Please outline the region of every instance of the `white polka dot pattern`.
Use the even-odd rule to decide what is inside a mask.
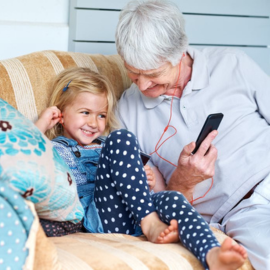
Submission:
[[[119,130],[110,134],[103,148],[99,163],[105,165],[97,168],[97,173],[95,195],[95,202],[98,209],[101,220],[107,220],[108,222],[104,222],[103,226],[104,232],[116,232],[134,234],[137,226],[145,216],[146,214],[155,211],[149,192],[141,192],[144,190],[149,190],[145,173],[141,161],[138,142],[133,134],[125,130]],[[114,211],[110,211],[108,207],[114,204]],[[115,215],[119,217],[116,220],[112,219]],[[110,198],[107,200],[103,199],[105,198]],[[106,189],[106,186],[111,188]]]
[[[6,184],[2,182],[0,185],[0,250],[0,269],[22,269],[23,266],[28,255],[28,250],[24,246],[27,239],[30,228],[33,221],[33,215],[21,196],[20,196]]]
[[[110,134],[102,150],[102,154],[99,163],[103,165],[97,169],[97,175],[95,193],[95,201],[103,226],[104,232],[109,233],[116,233],[135,234],[143,218],[151,212],[156,211],[163,222],[169,224],[172,219],[177,219],[179,227],[179,237],[181,241],[203,264],[207,270],[207,265],[205,259],[207,253],[213,246],[220,246],[212,232],[209,232],[209,226],[189,203],[185,199],[181,193],[174,191],[165,191],[154,194],[150,196],[147,180],[143,166],[141,162],[138,142],[133,134],[125,130],[120,130]],[[122,143],[113,143],[118,141]],[[111,153],[117,153],[116,155]]]

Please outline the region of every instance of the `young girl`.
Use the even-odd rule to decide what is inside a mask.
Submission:
[[[151,190],[155,182],[152,170],[148,167],[144,168],[140,156],[140,147],[134,135],[126,130],[113,130],[118,126],[113,112],[116,103],[112,88],[106,78],[86,68],[73,68],[62,72],[57,76],[53,85],[53,91],[49,108],[44,111],[36,123],[37,127],[51,139],[55,147],[71,169],[78,187],[79,197],[85,210],[84,226],[88,232],[123,233],[137,236],[140,228],[149,241],[157,243],[164,243],[180,241],[202,262],[206,269],[236,269],[242,265],[247,255],[243,247],[239,245],[233,245],[230,239],[225,240],[221,247],[207,224],[191,205],[187,202],[181,193],[173,191],[161,191],[150,196],[148,182]],[[103,143],[101,135],[109,135]]]

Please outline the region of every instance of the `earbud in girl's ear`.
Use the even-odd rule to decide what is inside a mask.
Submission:
[[[60,124],[61,124],[65,123],[64,122],[63,114],[61,112],[59,116],[60,118],[60,122],[59,120]]]

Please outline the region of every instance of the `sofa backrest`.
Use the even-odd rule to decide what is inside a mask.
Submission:
[[[77,66],[82,67],[87,67],[108,77],[114,88],[117,98],[121,96],[122,92],[130,86],[131,82],[127,75],[123,62],[119,55],[106,55],[77,53],[71,52],[52,51],[47,51],[36,52],[26,55],[6,60],[0,61],[0,97],[21,112],[25,116],[32,121],[36,121],[41,111],[47,107],[51,93],[50,92],[50,86],[52,78],[64,69]]]

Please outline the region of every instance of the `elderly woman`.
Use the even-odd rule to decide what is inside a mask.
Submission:
[[[270,269],[270,248],[269,244],[270,208],[270,112],[268,103],[270,99],[270,79],[257,65],[242,52],[224,48],[207,48],[200,51],[188,46],[187,37],[185,33],[183,16],[175,5],[164,0],[151,0],[147,1],[131,1],[120,13],[116,34],[116,44],[118,52],[123,59],[129,76],[134,83],[123,95],[119,103],[119,117],[124,127],[135,133],[139,140],[143,151],[152,155],[151,161],[158,183],[156,190],[176,190],[182,192],[203,216],[207,222],[223,231],[245,246],[252,264],[257,270]],[[224,119],[220,126],[219,135],[214,131],[208,135],[195,154],[191,154],[195,146],[194,141],[198,135],[207,115],[219,112],[224,113]],[[216,138],[214,147],[211,143]]]

